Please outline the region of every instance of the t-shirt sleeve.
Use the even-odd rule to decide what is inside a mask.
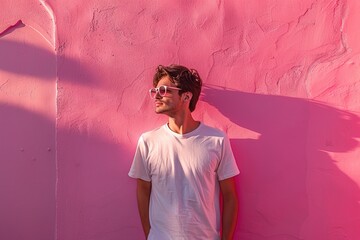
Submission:
[[[227,136],[225,136],[223,140],[221,157],[217,172],[218,178],[220,181],[229,178],[233,177],[239,174],[240,172],[239,170],[235,159],[231,148],[230,142]]]
[[[147,181],[151,181],[150,172],[146,163],[146,158],[148,150],[145,142],[142,136],[139,139],[133,161],[129,172],[128,175],[133,178],[141,179]]]

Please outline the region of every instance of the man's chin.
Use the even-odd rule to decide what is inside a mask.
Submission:
[[[155,113],[157,114],[161,114],[165,111],[160,109],[159,109],[155,109]]]
[[[160,109],[156,108],[155,111],[156,114],[164,114],[169,116],[169,111],[166,109]]]

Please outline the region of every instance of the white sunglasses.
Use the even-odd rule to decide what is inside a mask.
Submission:
[[[160,96],[163,97],[165,96],[167,92],[170,92],[169,89],[177,90],[181,90],[181,88],[167,86],[161,85],[163,86],[158,86],[160,87],[150,89],[149,92],[151,98],[156,98],[157,93],[159,93]]]

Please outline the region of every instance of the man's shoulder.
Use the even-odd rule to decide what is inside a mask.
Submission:
[[[142,138],[144,140],[150,139],[158,136],[164,131],[164,125],[160,126],[151,130],[145,132],[141,134],[140,138]]]

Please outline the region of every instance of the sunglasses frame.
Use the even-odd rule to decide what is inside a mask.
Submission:
[[[151,98],[156,98],[157,94],[158,94],[162,97],[163,97],[167,94],[168,90],[168,89],[179,90],[183,90],[180,88],[174,87],[163,85],[160,86],[156,88],[153,88],[149,89],[149,94]],[[164,92],[162,95],[160,92],[160,88],[164,88]]]

